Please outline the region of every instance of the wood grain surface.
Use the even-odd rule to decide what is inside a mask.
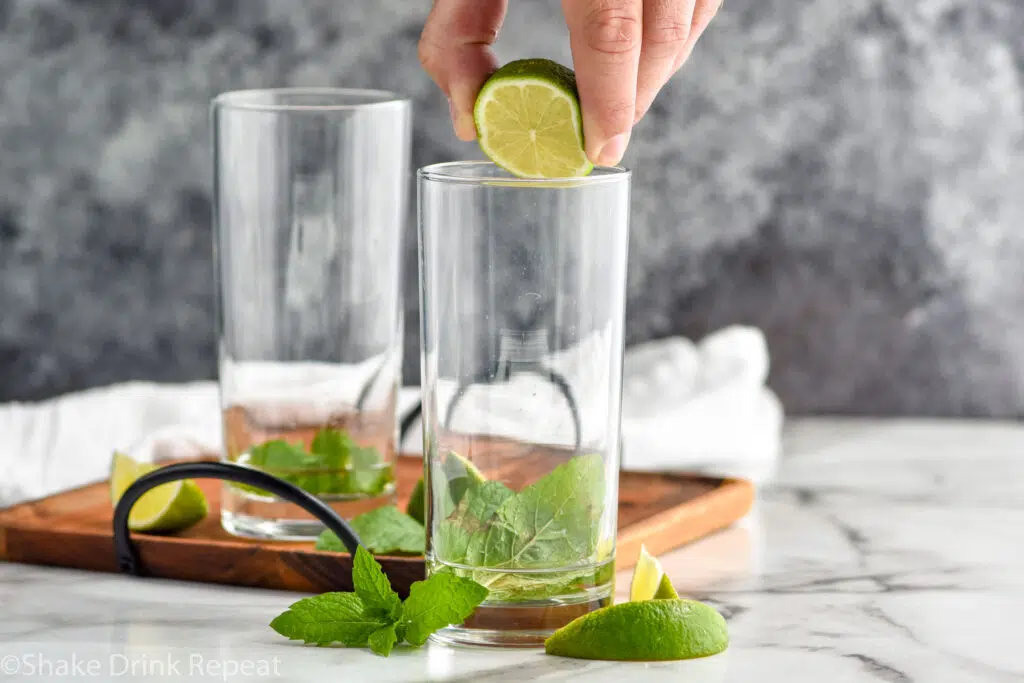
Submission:
[[[302,592],[351,590],[351,557],[345,554],[316,551],[311,543],[241,539],[222,530],[218,516],[221,481],[199,480],[210,502],[211,514],[197,526],[174,536],[133,534],[148,576]],[[617,570],[632,568],[642,541],[653,554],[662,553],[722,529],[743,517],[753,505],[754,487],[746,481],[684,475],[620,472],[619,485]],[[105,481],[0,511],[0,560],[116,573],[108,487]],[[405,595],[413,582],[424,577],[424,558],[378,557],[396,590]],[[403,506],[422,470],[422,459],[412,456],[400,456],[396,468],[399,504]],[[523,453],[524,458],[539,457],[536,453]]]

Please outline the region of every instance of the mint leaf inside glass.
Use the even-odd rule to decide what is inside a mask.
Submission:
[[[337,495],[362,495],[373,496],[381,494],[394,480],[393,466],[384,463],[378,450],[372,446],[359,446],[345,430],[326,427],[317,432],[307,451],[300,443],[293,444],[280,440],[270,441],[254,446],[240,458],[239,462],[261,469],[318,496]],[[267,495],[257,488],[240,484],[236,487]]]
[[[506,601],[533,600],[581,590],[586,587],[606,582],[609,571],[600,566],[556,571],[561,567],[572,567],[596,559],[605,488],[603,459],[598,455],[585,455],[572,458],[517,494],[498,482],[490,481],[467,487],[454,511],[438,525],[435,545],[437,558],[443,562],[468,566],[474,568],[452,568],[457,575],[473,579],[490,590],[492,599]],[[557,570],[532,574],[506,573],[501,570]]]

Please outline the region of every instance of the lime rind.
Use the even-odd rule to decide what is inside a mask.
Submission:
[[[487,483],[487,479],[473,463],[467,458],[453,451],[449,451],[448,457],[454,459],[454,463],[461,467],[465,475],[475,484]]]
[[[680,597],[671,582],[667,574],[663,574],[657,590],[652,598],[656,600],[667,599],[677,599]]]
[[[581,111],[573,71],[550,60],[532,59],[511,62],[494,73],[479,91],[474,110],[478,141],[485,154],[500,167],[521,178],[570,178],[588,175],[594,167],[585,154]]]
[[[547,654],[584,659],[618,661],[658,661],[692,659],[718,654],[727,649],[729,642],[728,629],[724,618],[713,608],[697,601],[673,599],[621,603],[596,610],[574,620],[551,635],[544,643]]]

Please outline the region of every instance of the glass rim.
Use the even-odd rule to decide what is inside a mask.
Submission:
[[[211,104],[214,108],[262,112],[325,112],[361,110],[371,108],[383,108],[395,105],[407,105],[412,102],[410,98],[389,90],[333,87],[292,87],[288,88],[261,88],[226,91],[218,94],[212,99]],[[326,100],[322,103],[308,104],[282,103],[273,101],[273,96],[321,96]],[[345,102],[346,97],[354,100],[361,97],[365,100]],[[330,98],[337,98],[336,102],[329,102]]]
[[[437,163],[422,167],[417,170],[417,175],[421,180],[453,184],[461,184],[477,186],[518,186],[535,188],[544,187],[563,189],[570,189],[608,183],[620,182],[631,177],[632,171],[622,166],[595,166],[590,175],[564,178],[526,178],[509,175],[470,175],[457,172],[462,169],[479,168],[502,169],[492,161],[474,160],[476,161],[457,161]]]

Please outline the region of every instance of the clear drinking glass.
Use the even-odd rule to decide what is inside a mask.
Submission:
[[[225,93],[213,100],[215,191],[215,249],[219,294],[218,327],[220,383],[227,460],[260,468],[288,480],[321,497],[346,517],[393,500],[397,394],[402,357],[401,256],[402,227],[406,216],[411,103],[389,92],[330,89],[285,89]],[[309,538],[321,532],[323,526],[300,508],[255,489],[235,484],[224,484],[221,524],[233,534],[279,538]]]
[[[589,177],[564,180],[516,179],[489,162],[460,162],[425,167],[418,173],[424,446],[428,495],[427,572],[450,572],[473,579],[490,589],[489,597],[465,623],[438,633],[443,642],[531,647],[574,618],[610,603],[613,587],[617,502],[624,311],[630,187],[628,170],[597,167]]]

